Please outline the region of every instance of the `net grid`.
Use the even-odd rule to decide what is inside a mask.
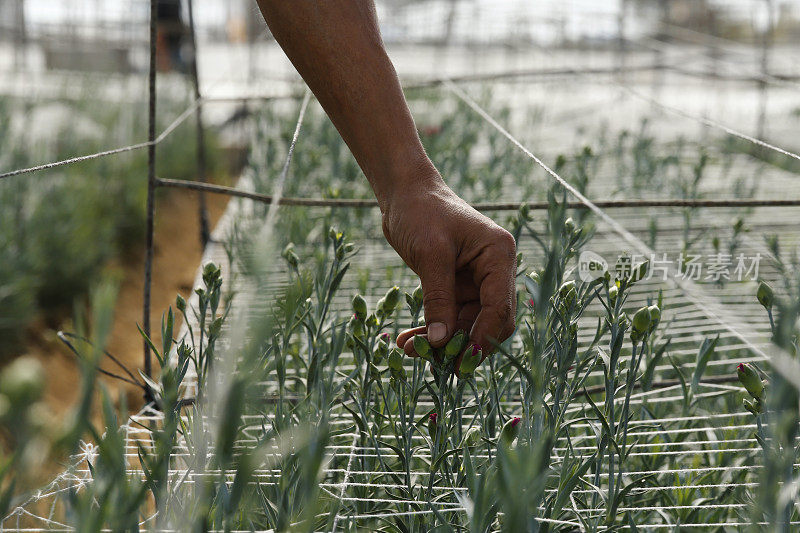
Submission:
[[[337,438],[353,438],[350,444],[332,445],[333,457],[346,458],[346,468],[326,468],[326,474],[341,474],[342,481],[319,484],[330,495],[344,501],[358,501],[380,503],[433,505],[430,501],[414,500],[405,501],[386,498],[358,498],[347,494],[347,488],[356,486],[394,488],[400,485],[354,481],[352,477],[376,475],[375,471],[361,471],[354,468],[355,457],[367,457],[363,454],[376,448],[357,446],[358,432],[338,434]],[[748,327],[744,332],[729,325],[739,320],[727,320],[728,314],[722,314],[725,320],[699,305],[692,293],[698,289],[679,284],[671,288],[683,294],[680,303],[695,310],[695,315],[681,315],[688,322],[702,317],[702,325],[711,332],[718,331],[721,326],[729,329],[722,340],[737,339],[742,343],[720,346],[720,352],[750,349],[754,361],[766,360],[765,348],[769,346],[763,330],[756,336]],[[500,131],[579,200],[582,205],[592,210],[612,228],[612,233],[621,236],[635,247],[652,252],[641,240],[580,193],[526,148],[460,88],[448,80],[442,80],[442,84],[467,103],[493,127]],[[709,422],[718,419],[741,416],[746,418],[747,412],[634,421],[634,425],[659,425],[650,431],[630,432],[628,437],[733,431],[745,432],[755,428],[755,424],[747,424],[668,429],[662,426],[682,422]],[[198,98],[154,140],[108,151],[0,174],[3,178],[151,146],[159,143],[193,113],[204,99]],[[662,450],[655,453],[680,455],[685,454],[758,452],[753,438],[726,439],[722,440],[702,440],[656,443],[638,442],[633,446],[650,447],[690,447],[712,445],[750,443],[754,446],[711,450]],[[732,129],[712,120],[687,113],[665,105],[630,88],[620,84],[623,90],[665,110],[799,160],[797,154]],[[91,480],[89,468],[77,468],[63,474],[47,487],[32,496],[31,501],[42,500],[70,490],[78,490]],[[275,208],[281,204],[282,187],[299,133],[304,114],[310,99],[310,93],[306,92],[284,169],[276,185],[275,193],[267,200],[270,204],[269,227],[274,224]],[[141,426],[146,422],[158,421],[161,415],[155,411],[133,416],[125,427],[132,460],[135,456],[137,434],[148,433]],[[751,471],[754,467],[745,464],[718,467],[669,469],[629,472],[630,475],[689,474],[710,471]],[[71,530],[64,524],[46,517],[34,515],[21,505],[0,523],[0,530],[9,532],[6,523],[16,517],[18,527],[12,531],[39,530],[19,528],[19,517],[26,516],[43,521],[51,531]],[[757,486],[753,481],[744,481],[737,483],[723,483],[639,488],[635,492],[711,488],[740,488]],[[342,519],[350,521],[419,514],[431,514],[434,510],[413,510],[387,513],[336,515],[333,530]],[[675,344],[692,344],[705,336],[698,332],[698,322],[691,322],[686,328],[669,328]],[[680,400],[682,396],[657,396],[681,388],[677,385],[635,394],[632,398],[639,403],[654,395],[653,401],[668,402]],[[738,387],[704,383],[703,388],[712,390],[698,394],[698,398],[737,391]],[[682,523],[681,527],[732,527],[752,525],[748,522]],[[92,445],[87,442],[75,462],[88,464],[92,462],[95,453]],[[641,510],[670,511],[695,508],[691,506],[669,506],[625,508],[620,510]],[[466,508],[450,502],[435,502],[446,508],[436,512],[466,512]],[[332,420],[335,425],[352,426],[352,421],[346,414]],[[580,522],[552,520],[542,518],[543,522],[581,527]],[[718,504],[703,507],[730,508],[744,508],[747,504]],[[712,360],[713,366],[729,366],[733,360]],[[281,471],[272,469],[256,472],[268,478]],[[678,355],[693,356],[696,350],[689,349],[674,351]],[[436,487],[436,490],[456,492],[466,490],[457,487]],[[742,304],[753,316],[759,313],[755,306]],[[657,529],[674,527],[669,524],[655,524],[647,527]],[[576,424],[576,429],[589,429],[591,424]],[[585,435],[575,438],[574,443],[592,438]],[[154,519],[153,515],[139,523],[143,526]],[[554,452],[563,453],[568,449],[555,447]],[[581,339],[584,343],[590,336],[586,333]],[[420,402],[425,409],[433,404]],[[602,511],[587,509],[579,512],[598,512]],[[130,474],[139,474],[140,470],[132,469]],[[767,250],[762,246],[760,251],[768,255]],[[248,441],[242,440],[239,445],[247,445]],[[576,493],[592,493],[577,489]],[[653,292],[651,287],[641,292]],[[427,472],[415,472],[419,477]],[[329,489],[339,489],[332,493]]]

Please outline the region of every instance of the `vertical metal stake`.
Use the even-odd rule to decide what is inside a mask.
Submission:
[[[150,300],[154,243],[154,223],[156,178],[155,173],[156,155],[155,132],[156,98],[156,76],[157,0],[150,0],[149,73],[148,90],[149,94],[148,115],[148,160],[146,220],[146,250],[144,270],[143,309],[143,330],[147,337],[151,338],[150,319]],[[144,352],[144,375],[152,377],[151,355],[147,340],[143,340]],[[145,401],[149,403],[153,400],[152,392],[148,388],[145,393]]]
[[[207,168],[202,111],[201,95],[199,84],[197,60],[198,56],[193,9],[193,0],[187,0],[192,58],[190,63],[191,75],[194,91],[194,97],[197,101],[196,116],[197,171],[200,182],[207,182],[206,172]],[[199,204],[199,219],[201,245],[204,249],[210,238],[208,214],[205,195],[201,190],[198,194]]]

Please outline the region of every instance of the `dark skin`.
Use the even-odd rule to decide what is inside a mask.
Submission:
[[[447,186],[425,152],[393,66],[383,46],[372,0],[258,0],[258,4],[272,33],[316,97],[347,144],[370,183],[380,206],[383,232],[387,240],[409,267],[419,276],[424,295],[425,326],[403,331],[396,340],[408,356],[416,356],[411,338],[417,334],[426,335],[433,347],[442,347],[459,329],[469,332],[471,345],[480,345],[485,355],[514,332],[515,324],[515,283],[516,255],[513,237],[490,219],[473,209]]]

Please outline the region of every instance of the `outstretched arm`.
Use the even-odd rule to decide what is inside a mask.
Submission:
[[[414,356],[411,335],[425,332],[433,346],[442,346],[459,328],[470,332],[470,340],[490,352],[494,342],[505,340],[514,330],[515,289],[514,280],[516,264],[514,240],[509,233],[473,209],[448,188],[424,151],[394,69],[381,40],[373,2],[369,0],[258,0],[262,13],[276,39],[322,105],[355,157],[371,185],[381,208],[384,233],[388,241],[412,270],[420,277],[423,290],[426,327],[401,334],[397,343]]]

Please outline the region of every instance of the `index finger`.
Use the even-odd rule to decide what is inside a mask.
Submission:
[[[506,233],[510,242],[504,237],[499,242],[484,249],[475,260],[474,265],[475,282],[479,289],[481,308],[470,333],[470,340],[480,346],[484,354],[493,352],[496,345],[510,337],[515,328],[516,293],[515,289],[516,257],[514,241],[510,234]]]

